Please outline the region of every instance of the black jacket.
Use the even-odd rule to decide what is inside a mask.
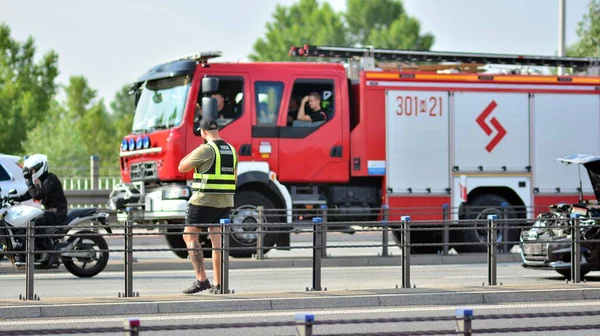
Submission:
[[[62,187],[62,183],[56,175],[50,172],[48,172],[40,178],[41,182],[41,186],[39,187],[34,184],[30,179],[26,179],[26,183],[28,187],[28,192],[20,196],[11,198],[16,201],[21,202],[33,199],[36,200],[40,200],[42,205],[47,209],[55,209],[56,213],[59,217],[66,218],[68,210],[67,201]]]

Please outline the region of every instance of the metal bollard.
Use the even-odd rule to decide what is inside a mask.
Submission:
[[[123,321],[124,333],[125,336],[138,336],[139,334],[140,320],[136,318],[130,318]]]
[[[497,279],[496,267],[497,265],[497,250],[496,246],[497,232],[497,222],[498,216],[494,214],[487,215],[488,220],[487,251],[488,281],[488,285],[496,285]]]
[[[124,251],[124,264],[125,290],[122,297],[134,297],[133,288],[133,245],[131,213],[133,209],[130,207],[126,208],[127,215],[127,219],[125,223]]]
[[[229,286],[228,281],[229,283],[229,249],[230,219],[221,219],[220,223],[222,227],[221,242],[221,256],[220,260],[221,268],[221,283],[220,294],[230,294]]]
[[[466,336],[472,336],[472,323],[471,323],[473,315],[473,309],[456,309],[456,321],[457,327],[456,331],[460,334]]]
[[[580,283],[581,279],[580,264],[581,255],[580,242],[581,235],[580,226],[580,214],[574,214],[572,213],[570,217],[572,218],[572,223],[571,246],[571,279],[573,283]]]
[[[502,249],[502,253],[507,253],[509,252],[508,247],[508,228],[509,224],[508,219],[508,203],[504,202],[502,203],[501,203],[502,225],[502,238],[503,236],[502,242],[503,240]]]
[[[257,225],[257,248],[256,259],[260,260],[264,259],[264,230],[265,228],[263,224],[264,211],[264,207],[262,206],[258,206],[257,208],[258,212]]]
[[[321,291],[321,260],[322,224],[322,217],[314,217],[313,220],[313,265],[312,290],[317,291]]]
[[[312,336],[313,332],[314,314],[297,313],[295,316],[296,327],[296,331],[295,336]]]
[[[448,255],[449,251],[449,235],[450,237],[449,230],[449,205],[447,204],[443,204],[443,242],[442,251],[444,255]]]
[[[388,252],[389,244],[389,206],[387,205],[383,205],[382,207],[383,211],[382,226],[382,256],[384,257],[389,256],[389,250]]]
[[[327,255],[327,249],[326,251],[327,243],[327,233],[328,229],[327,222],[327,212],[328,206],[326,205],[321,205],[322,215],[322,223],[321,238],[322,236],[321,243],[321,257],[326,259]]]
[[[410,224],[411,216],[401,216],[402,230],[401,238],[402,252],[402,288],[410,288]]]
[[[35,257],[34,253],[35,249],[35,238],[34,236],[35,232],[35,228],[34,223],[31,221],[27,223],[26,232],[27,237],[26,238],[26,287],[25,300],[33,300],[36,296],[34,293],[34,269]]]

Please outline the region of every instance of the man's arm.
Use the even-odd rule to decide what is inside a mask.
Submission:
[[[185,173],[198,167],[203,163],[207,161],[211,158],[209,150],[213,149],[209,146],[205,145],[201,145],[182,159],[179,164],[178,169],[180,173]]]
[[[302,99],[301,104],[298,110],[297,120],[306,121],[312,121],[311,117],[305,113],[305,108],[306,104],[308,101],[308,96],[306,96]]]
[[[28,194],[35,200],[40,200],[46,197],[54,190],[58,187],[57,179],[52,175],[48,175],[48,176],[39,187],[29,179],[25,179],[28,186]]]

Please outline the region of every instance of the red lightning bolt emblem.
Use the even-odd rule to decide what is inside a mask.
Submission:
[[[494,116],[490,121],[491,126],[497,130],[497,133],[494,137],[488,144],[485,148],[489,153],[494,149],[507,133],[505,129]],[[476,119],[477,124],[479,125],[488,136],[492,134],[492,128],[484,121],[493,111],[497,106],[496,102],[493,100],[483,111]]]

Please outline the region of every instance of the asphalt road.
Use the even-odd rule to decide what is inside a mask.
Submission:
[[[307,311],[314,314],[316,323],[313,330],[313,335],[342,334],[354,335],[364,333],[379,335],[383,333],[398,332],[437,331],[436,336],[443,330],[452,332],[457,329],[455,320],[443,321],[379,323],[347,323],[352,319],[372,319],[376,318],[391,319],[419,317],[454,317],[456,308],[472,308],[474,315],[472,329],[476,335],[498,335],[480,332],[484,328],[526,328],[587,325],[596,325],[595,330],[524,332],[520,333],[506,331],[498,334],[524,335],[598,335],[600,328],[597,316],[573,317],[557,318],[553,317],[509,319],[505,317],[491,320],[477,318],[482,316],[495,314],[508,315],[527,313],[556,313],[590,311],[600,311],[600,300],[580,302],[551,302],[475,305],[465,307],[445,306],[396,307],[367,309],[350,307],[343,309],[332,309]],[[14,331],[71,328],[88,328],[94,331],[106,327],[122,328],[124,319],[132,317],[139,318],[141,323],[140,335],[223,335],[227,336],[262,335],[295,335],[296,326],[265,327],[255,328],[243,327],[215,329],[210,327],[233,323],[267,323],[288,322],[293,323],[296,311],[276,311],[274,312],[245,312],[219,313],[201,312],[190,314],[135,316],[111,316],[99,318],[94,317],[21,319],[0,321],[0,333]],[[143,326],[172,326],[187,327],[187,330],[178,330],[144,331]],[[318,325],[320,321],[340,321],[340,324]],[[110,333],[117,336],[122,331]],[[77,335],[87,335],[81,332]]]
[[[382,252],[382,232],[368,231],[364,231],[353,234],[348,234],[336,232],[327,233],[327,254],[333,257],[344,256],[379,256]],[[135,249],[142,249],[163,250],[165,251],[141,251],[133,252],[133,256],[139,260],[166,259],[179,259],[172,252],[168,251],[168,246],[164,237],[144,230],[140,230],[141,236],[134,236],[133,245]],[[291,234],[291,250],[280,250],[272,249],[265,256],[271,258],[312,257],[312,248],[307,248],[313,245],[311,233]],[[123,236],[107,236],[106,239],[110,249],[123,249]],[[397,246],[388,246],[388,252],[391,255],[401,255],[401,249]],[[122,260],[123,252],[111,253],[110,260]],[[388,235],[388,244],[392,245],[396,244],[390,232]],[[513,250],[515,253],[519,250]]]
[[[35,273],[35,293],[42,298],[61,297],[114,297],[124,289],[124,281],[123,272],[104,272],[93,278],[87,279],[80,279],[68,273]],[[230,287],[237,293],[254,292],[302,291],[312,287],[312,268],[263,268],[261,269],[236,269],[230,271]],[[328,267],[322,269],[322,286],[330,290],[349,290],[395,288],[401,285],[402,267],[387,266],[383,267],[372,266],[364,267]],[[465,265],[415,265],[411,267],[411,283],[419,288],[453,286],[480,286],[487,281],[487,264],[467,264]],[[133,288],[141,295],[180,294],[183,289],[191,285],[194,277],[191,263],[189,271],[144,271],[134,272]],[[554,271],[539,271],[522,268],[518,263],[506,263],[497,265],[498,284],[511,285],[534,284],[551,284],[564,283],[564,278]],[[14,299],[25,292],[25,274],[7,274],[0,276],[0,299]],[[600,272],[592,272],[585,277],[586,281],[600,281]],[[212,280],[212,271],[208,270],[207,275]]]

